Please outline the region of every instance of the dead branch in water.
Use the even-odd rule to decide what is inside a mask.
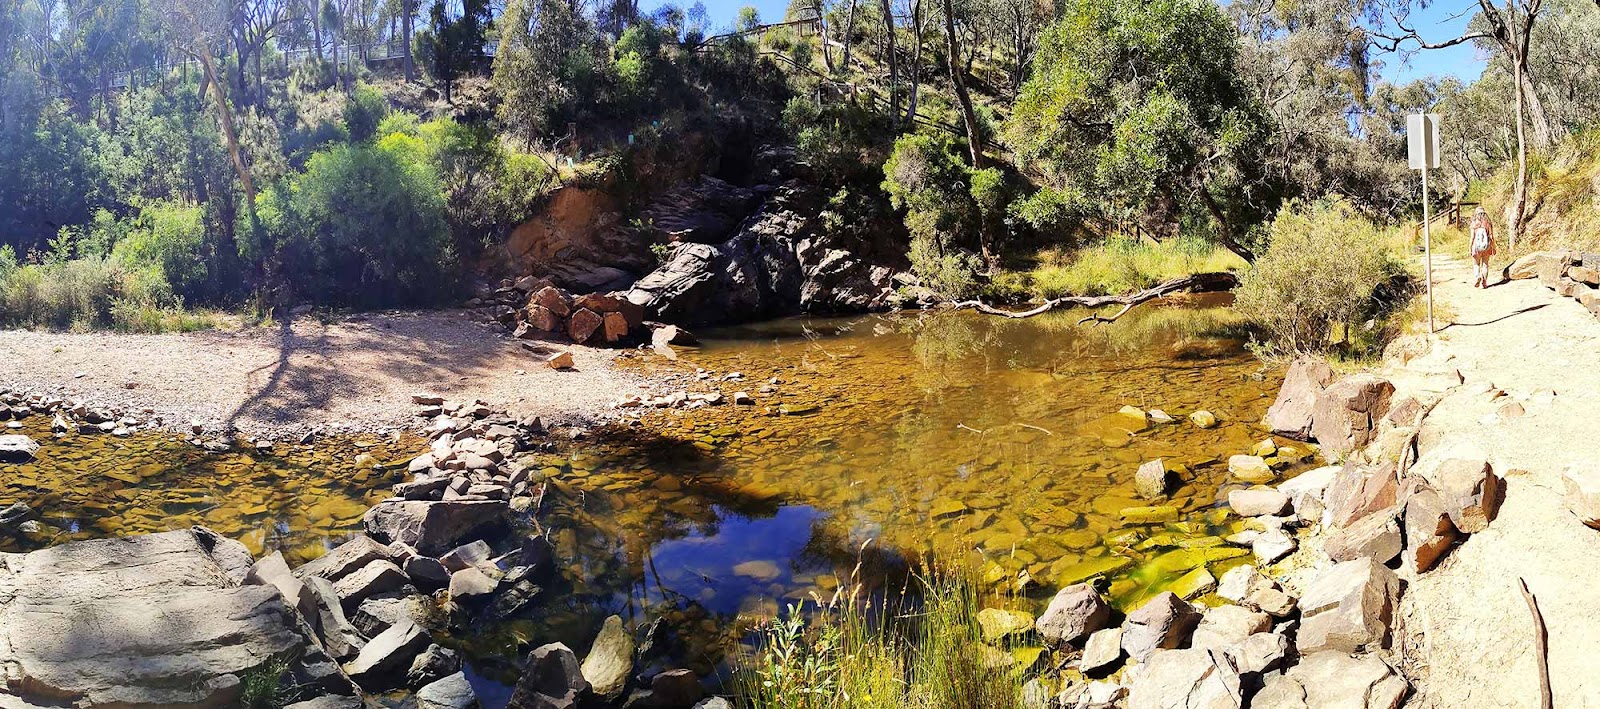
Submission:
[[[1541,694],[1541,709],[1553,709],[1553,700],[1547,659],[1548,643],[1548,638],[1545,624],[1534,597],[1531,593],[1523,579],[1519,577],[1520,589],[1534,620],[1537,660]]]
[[[1106,323],[1113,322],[1133,308],[1147,301],[1180,292],[1212,292],[1230,290],[1239,284],[1237,276],[1230,272],[1209,272],[1167,280],[1151,288],[1122,295],[1090,296],[1065,296],[1048,300],[1032,309],[1021,311],[1011,311],[993,307],[977,300],[962,301],[949,305],[954,309],[971,308],[981,313],[1016,319],[1032,317],[1059,308],[1081,307],[1090,309],[1116,305],[1124,306],[1121,310],[1109,317],[1092,314],[1080,320],[1080,324],[1087,322]]]

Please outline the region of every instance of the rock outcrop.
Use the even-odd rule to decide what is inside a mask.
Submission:
[[[694,326],[748,321],[804,312],[858,312],[889,307],[899,284],[915,282],[889,264],[874,264],[818,229],[821,200],[813,188],[794,181],[773,190],[765,202],[726,241],[711,244],[699,239],[680,241],[662,266],[639,280],[627,294],[628,300],[644,308],[648,318],[675,324]]]
[[[25,554],[0,554],[0,668],[4,668],[8,690],[24,701],[52,705],[65,701],[81,707],[157,705],[234,706],[242,692],[241,678],[273,657],[314,655],[312,645],[296,615],[273,584],[243,584],[251,567],[250,554],[239,544],[199,527],[130,538],[74,542]]]

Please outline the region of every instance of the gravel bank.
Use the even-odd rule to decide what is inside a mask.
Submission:
[[[615,367],[616,350],[553,344],[572,353],[577,366],[571,371],[555,371],[494,326],[472,322],[461,310],[362,314],[327,323],[306,317],[271,328],[161,335],[0,331],[0,389],[43,392],[136,411],[148,408],[176,428],[198,419],[210,428],[232,428],[251,435],[288,436],[313,428],[326,432],[380,431],[416,425],[410,394],[425,391],[460,400],[478,399],[517,416],[537,415],[556,423],[596,422],[611,416],[611,403],[633,395],[649,395],[651,381],[647,376]]]

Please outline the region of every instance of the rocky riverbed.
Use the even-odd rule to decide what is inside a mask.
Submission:
[[[849,330],[770,338],[771,348],[729,349],[714,339],[657,378],[663,393],[608,402],[618,421],[606,429],[560,428],[480,402],[422,393],[404,403],[420,436],[351,468],[369,476],[352,514],[334,515],[316,554],[258,541],[243,548],[205,527],[115,540],[76,541],[3,559],[22,605],[0,604],[0,612],[78,615],[90,623],[112,611],[71,593],[49,608],[39,564],[141,569],[170,556],[209,581],[152,578],[150,597],[184,598],[199,585],[186,614],[254,602],[250,628],[201,628],[141,647],[152,669],[129,686],[151,698],[175,685],[173,666],[205,679],[154,702],[236,703],[268,676],[287,680],[281,701],[340,707],[360,696],[406,697],[422,706],[695,705],[719,685],[716,658],[783,603],[836,587],[873,538],[869,575],[925,553],[959,557],[1009,600],[983,612],[994,654],[1035,672],[1034,706],[1325,706],[1360,697],[1359,706],[1391,706],[1409,691],[1407,667],[1397,660],[1399,573],[1425,573],[1465,537],[1494,523],[1494,468],[1432,450],[1422,424],[1441,388],[1460,388],[1460,376],[1400,387],[1368,374],[1338,378],[1317,362],[1296,363],[1281,388],[1209,334],[1130,324],[1131,342],[1051,341],[962,314],[969,326],[944,322],[899,332],[890,318],[854,321]],[[66,425],[0,447],[10,459],[55,456],[63,444],[135,445],[150,422],[69,402],[13,397],[35,420]],[[107,676],[61,666],[61,648],[18,634],[9,692],[37,702],[71,696],[92,706],[120,691]],[[286,456],[336,442],[252,442],[201,431],[173,443],[205,455]],[[209,653],[208,632],[261,638],[248,656]],[[134,635],[154,627],[112,614],[105,621]],[[138,476],[116,488],[143,495]],[[277,607],[253,597],[274,588]]]

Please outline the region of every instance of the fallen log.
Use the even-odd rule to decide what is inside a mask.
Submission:
[[[1122,295],[1088,296],[1064,296],[1049,300],[1029,310],[1014,311],[997,308],[976,300],[956,302],[948,306],[954,309],[971,309],[986,314],[1010,318],[1028,318],[1059,308],[1081,307],[1086,308],[1100,308],[1115,305],[1124,306],[1121,310],[1109,317],[1092,314],[1080,320],[1080,324],[1084,322],[1113,322],[1138,305],[1154,299],[1180,292],[1213,292],[1230,290],[1238,285],[1239,281],[1236,275],[1230,272],[1209,272],[1167,280],[1151,288]]]

